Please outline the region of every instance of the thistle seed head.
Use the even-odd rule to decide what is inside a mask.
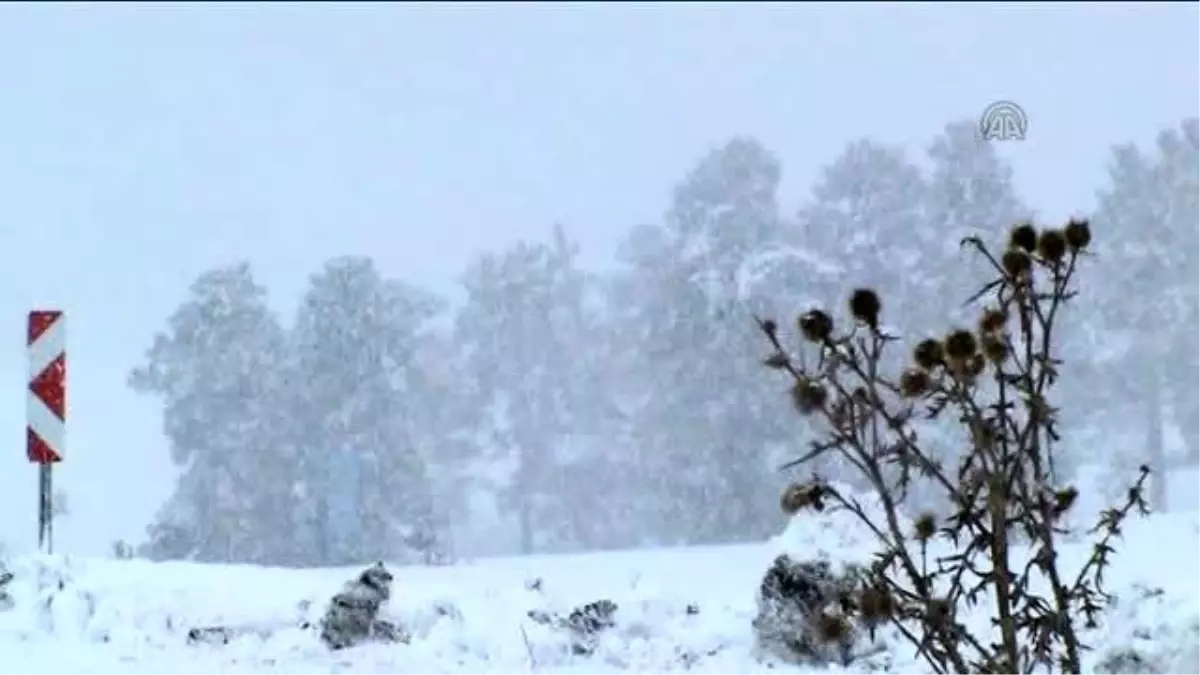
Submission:
[[[797,322],[801,333],[806,340],[815,343],[822,343],[829,339],[833,330],[833,322],[830,316],[820,309],[812,309],[800,316]]]
[[[914,524],[914,536],[918,541],[925,542],[932,538],[936,534],[937,528],[936,516],[931,512],[924,512],[916,520]]]
[[[994,334],[987,334],[982,337],[981,344],[982,352],[985,358],[994,364],[998,364],[1002,363],[1007,359],[1009,352],[1007,344],[1003,338]]]
[[[813,485],[804,483],[793,483],[786,488],[782,494],[780,500],[781,511],[790,516],[814,505],[814,496]]]
[[[795,382],[790,392],[794,407],[801,415],[808,415],[822,408],[828,399],[828,393],[826,389],[821,383],[807,378],[803,378]]]
[[[1037,231],[1033,224],[1028,222],[1022,222],[1014,226],[1010,233],[1010,238],[1009,247],[1023,250],[1028,253],[1035,251],[1038,236]]]
[[[1087,248],[1090,243],[1091,239],[1090,225],[1088,220],[1073,218],[1069,220],[1064,232],[1068,246],[1072,251],[1077,252]]]
[[[922,341],[918,344],[914,350],[913,357],[914,361],[919,368],[926,370],[931,370],[944,363],[944,351],[942,343],[935,339],[930,338]]]
[[[890,592],[883,586],[872,585],[865,588],[861,591],[858,599],[859,615],[864,624],[873,628],[891,619],[896,614],[896,601]]]
[[[1053,229],[1049,229],[1042,232],[1038,240],[1038,254],[1044,260],[1054,265],[1061,263],[1066,253],[1068,246],[1066,237],[1061,230]]]
[[[948,335],[945,341],[945,351],[948,359],[959,361],[964,361],[975,355],[978,348],[976,338],[970,331],[960,329],[952,332]]]
[[[852,316],[873,329],[878,329],[879,316],[881,309],[881,301],[878,295],[874,290],[867,288],[859,288],[852,293],[849,301],[849,305]]]
[[[1001,263],[1005,271],[1012,277],[1019,278],[1028,273],[1031,268],[1031,260],[1029,255],[1024,249],[1014,247],[1007,250],[1002,256]]]
[[[907,398],[916,398],[922,396],[930,389],[931,383],[931,378],[927,371],[915,368],[905,371],[902,375],[899,382],[899,387],[903,396]]]
[[[849,637],[852,630],[850,623],[842,616],[820,612],[814,620],[814,636],[819,642],[827,644],[843,644]]]
[[[988,334],[1002,331],[1006,325],[1007,315],[1005,311],[999,308],[992,307],[984,310],[980,316],[979,325],[979,332],[982,334]]]

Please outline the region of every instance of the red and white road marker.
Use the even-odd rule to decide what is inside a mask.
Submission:
[[[40,471],[39,510],[39,547],[48,554],[52,549],[52,497],[51,466],[63,459],[66,440],[66,320],[62,310],[36,310],[30,312],[28,318],[27,348],[29,359],[29,369],[27,395],[27,457],[30,462],[38,464]]]

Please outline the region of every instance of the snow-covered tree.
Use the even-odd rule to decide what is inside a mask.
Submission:
[[[280,448],[273,423],[277,419],[280,364],[284,340],[283,331],[267,305],[265,290],[255,282],[248,264],[242,263],[205,272],[191,286],[188,299],[170,316],[167,330],[156,336],[143,364],[132,371],[129,384],[137,391],[159,397],[163,403],[163,424],[173,461],[181,470],[175,492],[151,525],[145,554],[159,558],[192,558],[209,561],[271,562],[277,559],[278,514],[291,504],[272,503],[272,497],[287,487],[275,481],[275,467],[288,461],[275,453]]]
[[[589,277],[577,266],[578,247],[568,239],[562,227],[555,227],[550,242],[520,242],[503,252],[485,254],[471,264],[462,279],[468,297],[456,317],[455,340],[462,353],[479,409],[486,412],[481,421],[482,431],[499,452],[515,464],[513,480],[501,493],[501,508],[516,515],[520,550],[524,553],[587,536],[587,524],[570,522],[582,510],[587,488],[604,484],[604,475],[591,475],[591,485],[574,483],[570,466],[592,450],[587,441],[606,405],[594,386],[599,365],[587,351],[596,343],[591,332],[594,316],[589,304]]]
[[[811,200],[801,210],[797,218],[807,240],[821,259],[842,269],[842,296],[831,299],[841,308],[851,288],[863,286],[878,288],[884,302],[882,319],[889,328],[909,334],[943,325],[937,305],[930,300],[945,291],[940,282],[945,241],[953,238],[927,223],[924,212],[926,187],[920,168],[907,159],[903,150],[866,139],[853,141],[822,173],[811,194]]]
[[[328,261],[322,271],[312,276],[293,327],[289,413],[292,421],[290,442],[295,450],[305,506],[300,515],[316,563],[325,564],[367,560],[422,558],[437,544],[439,531],[425,463],[434,441],[431,421],[435,409],[429,372],[417,359],[431,320],[444,308],[441,300],[427,291],[382,277],[368,257],[341,257]]]
[[[978,236],[989,242],[1003,242],[1010,228],[1018,222],[1032,219],[1033,214],[1017,195],[1011,165],[997,153],[996,144],[980,138],[976,120],[950,122],[925,150],[931,164],[926,181],[923,217],[916,241],[924,249],[921,254],[924,265],[935,275],[930,284],[938,283],[942,289],[925,299],[935,301],[940,321],[924,328],[940,327],[947,321],[972,321],[974,309],[965,304],[966,296],[989,279],[989,270],[983,262],[971,259],[972,252],[962,249],[960,242],[966,236]]]
[[[926,185],[920,168],[908,160],[903,149],[866,139],[853,140],[822,172],[797,216],[797,223],[810,254],[837,272],[812,304],[832,309],[838,321],[848,320],[847,300],[854,288],[875,288],[883,300],[882,317],[886,331],[908,339],[934,327],[945,327],[936,308],[944,290],[940,285],[943,238],[936,229],[925,225]],[[854,474],[833,457],[827,457],[809,467],[826,475],[850,480]],[[893,366],[903,359],[903,349],[897,349],[886,358],[887,365]]]
[[[1167,374],[1166,383],[1174,423],[1187,444],[1189,462],[1200,462],[1200,372],[1200,333],[1191,328],[1200,322],[1200,235],[1200,130],[1197,117],[1183,120],[1178,129],[1166,129],[1158,135],[1156,144],[1159,155],[1157,173],[1167,204],[1165,218],[1175,246],[1170,253],[1172,301],[1164,310],[1172,326],[1166,361],[1174,365]]]
[[[460,358],[451,334],[446,328],[448,316],[439,315],[436,325],[431,324],[423,333],[413,357],[414,363],[419,363],[424,380],[426,406],[421,420],[422,451],[433,501],[432,507],[439,534],[438,546],[427,555],[428,562],[445,562],[456,556],[455,543],[456,532],[471,525],[471,496],[487,488],[487,467],[478,461],[483,449],[477,430],[481,412],[475,404],[470,373]]]
[[[761,310],[758,281],[769,275],[770,257],[788,259],[776,198],[780,174],[779,162],[753,138],[736,138],[703,157],[674,192],[672,204],[661,225],[636,228],[619,252],[622,269],[613,281],[610,299],[625,347],[619,363],[628,373],[631,446],[636,449],[645,496],[643,519],[665,539],[677,541],[713,541],[757,538],[774,529],[777,510],[772,487],[781,480],[772,467],[772,449],[785,437],[797,431],[793,421],[761,376],[753,314]]]
[[[1106,270],[1085,299],[1103,319],[1098,327],[1105,338],[1093,355],[1097,368],[1094,408],[1101,418],[1145,420],[1145,449],[1126,458],[1127,463],[1148,462],[1161,472],[1174,462],[1164,454],[1164,413],[1171,412],[1188,442],[1193,460],[1197,452],[1198,393],[1197,288],[1200,211],[1197,206],[1197,120],[1191,117],[1179,127],[1160,132],[1154,152],[1147,152],[1130,143],[1114,147],[1109,171],[1110,185],[1100,192],[1095,221],[1097,255],[1103,258]],[[1165,481],[1156,481],[1155,502],[1163,505]]]

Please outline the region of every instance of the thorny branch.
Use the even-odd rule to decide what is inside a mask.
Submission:
[[[881,546],[857,602],[861,621],[871,626],[890,622],[936,672],[1031,672],[1041,666],[1079,674],[1083,649],[1074,623],[1080,615],[1090,627],[1108,598],[1103,589],[1103,573],[1122,523],[1132,511],[1146,512],[1143,489],[1149,470],[1144,467],[1122,505],[1105,511],[1092,534],[1100,534],[1091,557],[1071,582],[1060,575],[1057,547],[1061,519],[1079,495],[1075,487],[1059,485],[1053,462],[1059,411],[1048,402],[1062,362],[1055,356],[1055,328],[1062,306],[1073,297],[1072,280],[1092,238],[1088,222],[1074,219],[1063,228],[1038,229],[1028,222],[1014,226],[1003,254],[996,256],[979,238],[966,238],[961,245],[982,255],[995,276],[967,301],[985,300],[976,330],[957,329],[915,345],[910,366],[894,379],[882,373],[883,354],[895,340],[880,329],[882,301],[873,289],[857,289],[850,297],[851,328],[838,332],[832,317],[820,308],[805,312],[796,323],[807,347],[787,350],[774,320],[757,319],[772,349],[764,364],[789,376],[791,399],[798,413],[816,419],[824,435],[787,467],[799,467],[832,453],[862,476],[880,505],[882,516],[875,516],[815,475],[807,485],[790,487],[806,496],[796,503],[845,509],[866,525]],[[911,423],[921,408],[928,419],[954,411],[969,443],[953,470],[919,442]],[[913,480],[926,481],[946,496],[954,511],[941,524],[933,513],[921,513],[912,532],[904,532],[900,511]],[[996,635],[974,635],[957,617],[962,604],[974,606],[986,595],[994,602]],[[1014,544],[1023,538],[1033,550],[1031,559],[1014,572]],[[938,536],[948,541],[956,551],[930,560],[929,545]],[[1048,582],[1048,599],[1032,589],[1035,576]],[[816,350],[815,366],[809,368],[804,349]]]

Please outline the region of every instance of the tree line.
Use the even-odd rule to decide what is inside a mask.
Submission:
[[[894,330],[910,337],[965,317],[962,299],[940,290],[963,288],[960,241],[967,234],[1001,236],[1013,223],[1038,217],[1014,189],[1012,169],[969,121],[952,122],[919,153],[868,138],[853,141],[823,170],[799,211],[785,214],[778,204],[781,162],[755,138],[737,137],[703,155],[674,189],[661,221],[629,229],[612,268],[600,274],[579,265],[579,247],[559,225],[543,241],[524,241],[477,257],[460,276],[466,299],[455,305],[412,280],[392,279],[367,256],[335,257],[313,274],[295,315],[281,318],[245,261],[200,274],[128,379],[132,388],[160,400],[167,448],[180,470],[173,493],[153,519],[140,552],[150,557],[288,565],[329,565],[373,559],[433,562],[491,541],[495,550],[530,552],[762,539],[781,526],[777,494],[788,478],[777,466],[812,435],[760,373],[761,347],[752,315],[795,316],[813,304],[831,304],[852,284],[887,289],[890,317],[904,317]],[[1077,440],[1064,467],[1102,460],[1109,464],[1194,462],[1200,450],[1198,300],[1197,119],[1162,130],[1153,147],[1115,145],[1091,220],[1099,236],[1106,274],[1074,301],[1101,319],[1064,337],[1076,357],[1059,395],[1079,397],[1066,432]],[[500,520],[482,524],[476,514],[480,498],[494,504]],[[1139,436],[1128,446],[1102,442],[1132,428]],[[1181,434],[1186,451],[1175,456],[1164,450]],[[820,469],[835,476],[844,470],[834,463]]]

